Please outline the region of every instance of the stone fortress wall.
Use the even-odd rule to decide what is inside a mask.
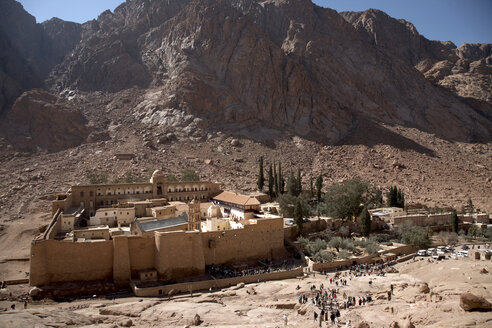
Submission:
[[[137,279],[139,270],[156,269],[160,279],[172,281],[184,276],[200,275],[205,273],[205,266],[211,264],[245,263],[264,258],[277,258],[285,255],[284,240],[283,219],[259,219],[256,224],[247,225],[242,229],[217,232],[179,231],[155,233],[153,238],[134,236],[116,236],[111,240],[80,243],[46,239],[34,240],[31,245],[30,284],[34,286],[40,286],[64,282],[104,280],[127,284],[132,279]]]

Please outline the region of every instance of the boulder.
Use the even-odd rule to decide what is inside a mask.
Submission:
[[[357,328],[370,328],[370,326],[367,322],[363,321],[359,323],[356,327]]]
[[[234,147],[240,147],[241,145],[240,141],[236,139],[232,139],[231,141],[231,145]]]
[[[393,321],[389,326],[389,328],[400,328],[400,326],[398,322],[397,321]]]
[[[480,271],[481,274],[485,274],[489,273],[487,269],[486,268],[482,268]]]
[[[197,326],[201,324],[203,322],[198,314],[195,314],[194,318],[193,316],[192,324],[193,326]]]
[[[427,283],[423,283],[419,288],[419,292],[422,293],[426,294],[430,292],[430,289]]]
[[[482,297],[474,295],[474,294],[468,292],[466,293],[462,293],[460,296],[460,306],[463,310],[468,311],[478,310],[483,311],[490,311],[492,308],[492,304]]]

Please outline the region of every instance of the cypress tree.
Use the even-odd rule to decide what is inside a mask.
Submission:
[[[323,184],[323,178],[321,174],[317,177],[316,182],[316,193],[318,205],[320,203],[321,199],[321,195]]]
[[[294,176],[293,172],[291,172],[287,182],[287,191],[289,195],[293,196],[297,196],[297,184],[296,179]]]
[[[298,168],[297,171],[297,177],[296,181],[297,185],[297,196],[299,196],[302,192],[302,180],[300,168]]]
[[[279,194],[279,185],[278,176],[276,170],[276,166],[275,161],[273,167],[274,185],[274,194],[276,198]]]
[[[369,235],[371,231],[371,220],[370,215],[368,211],[367,206],[365,206],[360,216],[360,221],[359,225],[360,225],[361,234],[364,236],[369,236]]]
[[[314,190],[313,179],[314,178],[310,177],[310,193],[311,199],[314,195]]]
[[[272,164],[270,164],[268,174],[268,192],[270,197],[273,198],[274,194],[274,179],[273,175]]]
[[[456,210],[453,210],[453,212],[451,216],[451,222],[450,222],[452,229],[453,232],[458,233],[459,225],[459,221],[458,217],[457,212]]]
[[[259,161],[259,171],[257,183],[258,189],[260,191],[264,190],[263,189],[265,180],[264,177],[263,162],[263,158],[264,157],[260,156]]]
[[[302,232],[303,228],[303,219],[302,206],[299,199],[297,199],[294,209],[294,222],[296,223],[299,236]]]
[[[279,190],[279,194],[283,194],[285,189],[285,181],[283,177],[281,165],[281,163],[279,160],[278,171],[278,176]]]

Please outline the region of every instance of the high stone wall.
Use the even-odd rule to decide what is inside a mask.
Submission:
[[[113,280],[113,241],[107,241],[90,242],[85,243],[67,242],[52,240],[34,240],[31,246],[30,277],[30,284],[38,286],[56,282],[88,281],[107,280]]]

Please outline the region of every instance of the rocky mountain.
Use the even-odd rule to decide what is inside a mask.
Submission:
[[[339,13],[352,25],[370,39],[375,46],[385,52],[390,52],[403,59],[423,73],[426,78],[434,84],[444,87],[461,97],[474,99],[492,104],[492,44],[472,44],[466,43],[458,47],[451,42],[431,41],[420,35],[413,24],[404,20],[397,20],[378,10],[371,9],[363,12],[345,12]]]
[[[26,12],[20,3],[13,0],[1,0],[0,5],[0,111],[0,116],[12,106],[16,98],[23,92],[38,87],[44,87],[43,82],[54,66],[62,61],[64,57],[80,39],[81,28],[79,24],[64,21],[54,18],[42,24],[37,24],[35,18]]]
[[[268,163],[281,159],[286,171],[302,166],[306,187],[310,178],[322,173],[327,184],[344,180],[357,175],[383,188],[393,184],[403,187],[409,200],[434,205],[458,205],[469,197],[485,208],[492,208],[488,195],[492,192],[491,160],[492,114],[490,79],[490,45],[464,45],[457,47],[450,43],[426,40],[410,23],[394,19],[379,11],[371,10],[360,13],[341,13],[317,6],[308,0],[128,0],[112,11],[103,12],[97,19],[79,25],[54,19],[39,24],[13,0],[0,1],[0,82],[4,112],[0,118],[0,176],[8,176],[0,188],[0,214],[43,211],[50,194],[84,180],[85,172],[104,169],[112,179],[130,170],[143,176],[157,167],[177,175],[186,167],[195,168],[205,178],[223,182],[226,188],[253,191],[258,157],[263,155]],[[117,153],[135,154],[130,164],[114,160]],[[27,167],[31,176],[42,176],[42,183],[26,178],[22,167]],[[44,89],[26,93],[15,102],[21,93],[35,87]],[[12,194],[25,200],[16,202],[10,201]]]
[[[158,124],[169,124],[190,130],[220,129],[251,136],[251,128],[257,137],[272,138],[272,129],[330,143],[341,142],[363,122],[397,124],[415,127],[454,140],[490,140],[491,123],[489,114],[471,107],[458,97],[435,85],[439,80],[427,81],[413,66],[423,66],[420,53],[405,55],[396,51],[385,51],[368,36],[363,35],[335,11],[319,7],[306,0],[288,1],[218,0],[196,1],[134,1],[121,4],[114,13],[105,12],[94,21],[84,24],[83,38],[70,56],[52,72],[50,83],[56,92],[68,89],[90,92],[97,91],[113,92],[136,86],[147,90],[146,101],[135,108],[137,118]],[[417,39],[424,39],[413,29]]]

